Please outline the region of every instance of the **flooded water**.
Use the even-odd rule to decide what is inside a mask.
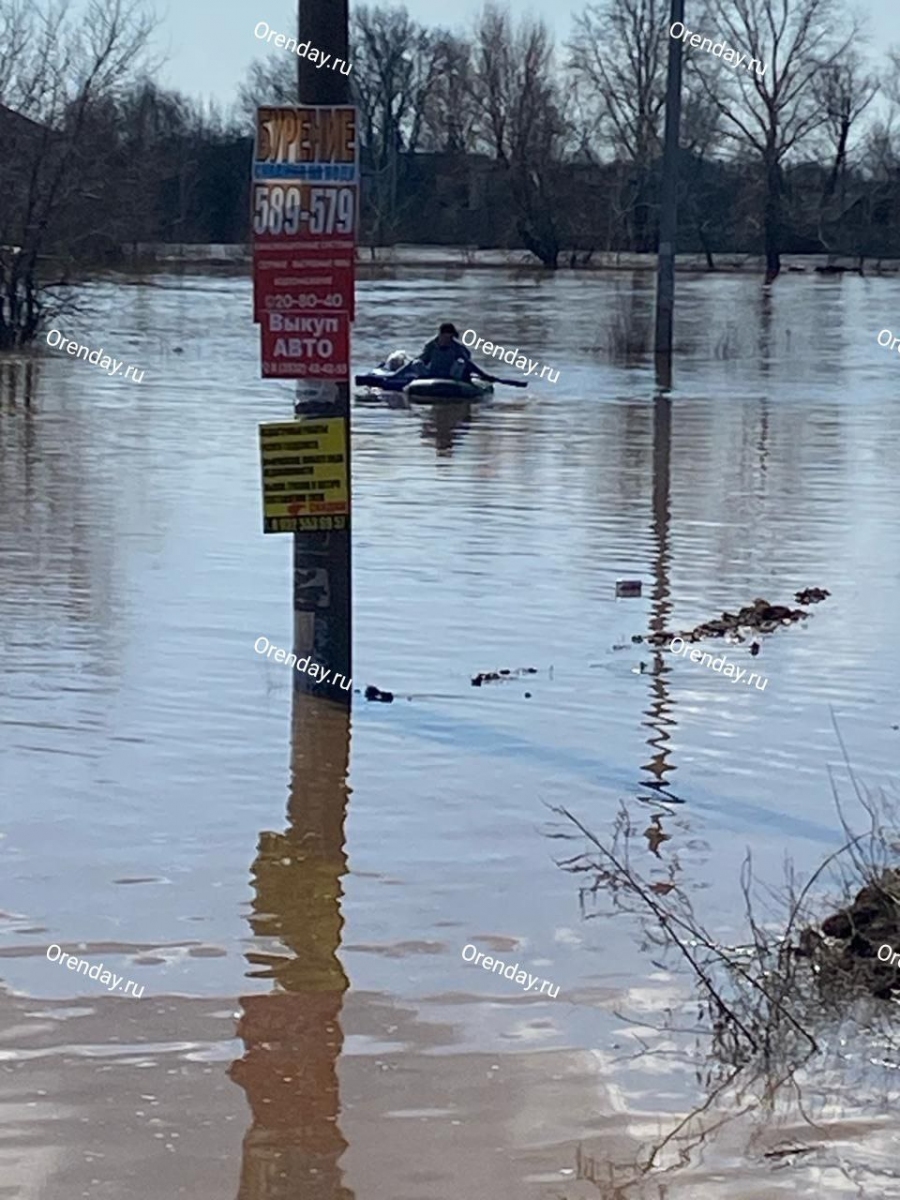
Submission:
[[[685,982],[659,966],[632,918],[583,917],[577,877],[556,865],[584,844],[558,840],[560,803],[604,839],[625,802],[636,826],[631,862],[648,877],[685,886],[706,923],[725,939],[743,928],[738,869],[748,847],[761,877],[778,885],[785,854],[808,871],[842,841],[828,770],[846,787],[835,720],[861,777],[874,788],[888,783],[898,757],[900,359],[875,342],[900,302],[900,281],[785,276],[768,294],[750,277],[679,278],[675,380],[670,402],[653,399],[653,277],[406,272],[360,283],[353,369],[363,371],[396,347],[417,352],[442,318],[558,370],[560,380],[503,390],[482,406],[449,414],[366,405],[354,407],[354,686],[392,689],[393,705],[354,700],[351,716],[321,700],[292,697],[290,669],[253,653],[257,637],[291,645],[291,539],[261,534],[257,423],[292,415],[292,384],[260,380],[247,277],[167,276],[87,287],[87,315],[63,333],[146,370],[140,385],[48,348],[0,364],[0,1007],[0,1192],[14,1198],[317,1200],[573,1200],[616,1193],[599,1185],[662,1137],[704,1094],[690,1062],[666,1058],[661,1017],[685,995]],[[648,1179],[628,1196],[728,1197],[900,1195],[891,1093],[859,1112],[837,1078],[822,1095],[815,1134],[794,1111],[761,1130],[754,1114],[731,1124],[679,1170]],[[804,623],[767,637],[752,667],[769,680],[763,693],[630,639],[657,629],[684,629],[761,596],[785,604],[806,585],[832,591]],[[142,999],[122,996],[46,957],[52,943],[144,988]],[[553,999],[462,960],[467,943],[560,988]],[[526,667],[537,672],[472,688],[476,672]],[[804,1137],[811,1149],[789,1164],[766,1151]],[[616,578],[642,579],[642,599],[615,600]],[[636,1057],[635,1020],[656,1054]]]

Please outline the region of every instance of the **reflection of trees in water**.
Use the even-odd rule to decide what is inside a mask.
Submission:
[[[29,359],[22,361],[0,359],[0,405],[7,403],[14,405],[21,401],[26,407],[30,406],[34,394],[37,377],[37,366],[33,360]]]
[[[289,826],[285,833],[262,832],[252,872],[255,892],[250,920],[254,935],[268,948],[247,953],[251,977],[274,980],[274,993],[243,996],[238,1032],[245,1045],[244,1055],[231,1066],[230,1077],[246,1091],[253,1122],[244,1140],[239,1200],[352,1200],[353,1193],[343,1186],[339,1161],[347,1145],[339,1129],[339,1087],[336,1068],[344,1040],[339,1017],[349,981],[337,956],[342,932],[341,879],[347,870],[343,827],[348,796],[349,712],[322,699],[294,694],[292,779],[288,807]]]
[[[89,407],[90,392],[75,384],[73,393],[86,403],[71,406],[58,402],[64,385],[52,382],[37,358],[0,356],[0,545],[15,546],[15,557],[0,556],[0,594],[11,597],[19,580],[43,578],[44,586],[30,590],[27,605],[10,605],[3,618],[4,632],[21,644],[44,644],[47,628],[76,630],[74,634],[63,632],[60,639],[78,648],[80,670],[92,678],[110,679],[118,672],[120,639],[110,635],[125,605],[117,591],[119,577],[115,565],[123,492],[109,481],[121,486],[120,462],[105,463],[102,472],[96,469],[105,448],[98,444]],[[136,476],[134,472],[124,476],[129,486]]]

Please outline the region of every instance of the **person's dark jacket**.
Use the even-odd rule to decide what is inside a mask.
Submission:
[[[428,368],[430,376],[438,378],[453,378],[453,365],[461,359],[468,363],[471,363],[471,356],[467,347],[454,338],[448,346],[442,347],[437,343],[439,339],[435,338],[428,342],[421,354],[420,361]]]

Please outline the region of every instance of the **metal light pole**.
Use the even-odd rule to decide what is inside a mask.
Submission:
[[[295,533],[293,600],[294,622],[294,651],[298,658],[308,655],[345,679],[352,678],[351,522],[349,517],[344,529]],[[298,0],[299,43],[306,42],[331,56],[331,61],[349,62],[348,0]],[[348,504],[352,513],[349,382],[298,385],[295,414],[299,416],[323,416],[342,419],[346,459]],[[304,57],[298,58],[298,102],[307,105],[349,104],[351,97],[349,77],[334,69],[321,69]],[[295,688],[324,695],[337,702],[350,706],[352,693],[313,681],[307,674],[293,672]]]
[[[669,37],[664,150],[660,214],[656,311],[655,352],[658,383],[665,388],[671,386],[671,365],[673,329],[675,248],[677,229],[677,178],[681,99],[682,39]],[[671,0],[669,31],[676,22],[683,26],[684,0]]]

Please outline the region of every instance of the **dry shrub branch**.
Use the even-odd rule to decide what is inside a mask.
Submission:
[[[677,1148],[680,1162],[717,1127],[709,1111],[727,1094],[730,1119],[760,1105],[770,1112],[786,1084],[805,1119],[799,1081],[801,1069],[815,1056],[820,1076],[831,1065],[826,1055],[840,1044],[839,1030],[852,1020],[862,1061],[873,1045],[894,1054],[900,1047],[890,1026],[895,1006],[883,1003],[900,991],[899,967],[878,959],[878,948],[887,944],[900,951],[900,871],[892,865],[898,858],[896,804],[881,791],[874,793],[862,785],[851,766],[837,723],[834,729],[862,820],[852,827],[833,771],[829,770],[830,785],[844,840],[804,879],[787,859],[782,884],[776,888],[757,880],[751,853],[744,858],[740,879],[746,932],[739,944],[726,944],[698,916],[690,896],[671,870],[668,883],[646,878],[631,861],[630,843],[638,832],[624,804],[618,813],[610,840],[604,841],[563,805],[551,809],[566,821],[558,837],[588,841],[588,849],[558,863],[566,870],[591,877],[580,889],[582,912],[593,917],[609,913],[627,913],[639,920],[646,948],[657,951],[654,961],[686,968],[696,987],[699,1003],[695,1029],[681,1029],[683,1013],[668,1013],[663,1032],[699,1035],[707,1069],[697,1068],[697,1078],[708,1094],[705,1102],[678,1122],[654,1148],[642,1171],[653,1170],[665,1148]]]

